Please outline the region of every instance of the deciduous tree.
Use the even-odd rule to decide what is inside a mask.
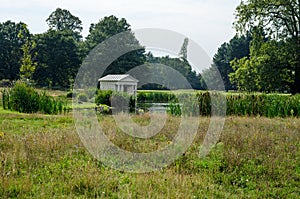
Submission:
[[[33,62],[34,57],[38,54],[34,51],[34,49],[36,46],[36,44],[34,40],[29,40],[31,39],[27,38],[24,45],[21,48],[22,52],[23,50],[23,55],[21,59],[20,76],[20,78],[25,80],[29,80],[31,81],[35,70],[37,65],[37,64],[34,60]],[[24,25],[24,31],[26,32],[19,32],[18,36],[20,39],[24,38],[24,35],[29,35],[29,31],[27,29],[25,23]]]
[[[90,28],[90,32],[86,39],[86,45],[88,50],[91,50],[99,44],[109,38],[123,32],[128,31],[129,34],[124,34],[124,37],[115,37],[115,46],[111,46],[106,49],[108,55],[113,55],[118,53],[118,49],[131,49],[132,46],[134,46],[136,50],[131,51],[121,56],[114,61],[107,67],[102,76],[109,74],[123,74],[127,72],[131,69],[137,66],[141,65],[145,63],[144,47],[140,45],[138,40],[135,37],[131,30],[130,26],[124,18],[119,19],[115,16],[111,15],[112,16],[105,17],[95,24],[91,24]]]
[[[273,39],[280,40],[289,43],[289,52],[294,54],[293,55],[289,62],[292,67],[294,80],[291,89],[292,94],[300,93],[300,0],[243,0],[240,4],[236,9],[236,19],[235,26],[238,31],[244,32],[256,26],[260,27]]]
[[[21,63],[22,52],[21,47],[25,44],[26,40],[30,37],[30,34],[25,24],[21,22],[20,23],[16,23],[11,21],[7,21],[3,23],[0,23],[0,79],[4,79],[15,80],[19,78],[19,74]],[[18,37],[18,36],[20,32],[24,33],[22,38]]]
[[[37,57],[38,65],[34,74],[34,79],[39,85],[44,86],[56,86],[63,87],[67,88],[71,86],[71,83],[74,79],[77,73],[79,67],[81,63],[80,57],[78,54],[78,44],[71,33],[68,31],[60,31],[50,30],[45,33],[37,35],[35,39],[37,44],[36,49],[38,53]]]
[[[240,59],[244,57],[248,57],[250,52],[249,49],[250,42],[251,40],[251,35],[249,31],[246,35],[239,36],[237,35],[232,38],[228,43],[226,42],[221,45],[218,49],[217,53],[214,55],[213,62],[214,65],[211,67],[217,67],[215,68],[219,71],[223,81],[226,90],[235,90],[237,89],[237,85],[233,82],[231,82],[228,75],[233,72],[232,66],[229,63],[235,59]],[[215,70],[211,70],[212,73]]]
[[[78,40],[83,36],[81,36],[82,26],[82,21],[77,17],[72,14],[71,13],[71,12],[65,9],[58,8],[53,12],[52,12],[48,18],[46,20],[50,30],[65,31],[70,31],[72,32],[75,39]]]

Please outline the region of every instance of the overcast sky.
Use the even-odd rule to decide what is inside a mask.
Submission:
[[[175,31],[185,35],[196,42],[212,57],[216,52],[218,48],[223,42],[228,42],[235,34],[235,30],[231,27],[234,20],[234,13],[235,9],[241,0],[148,0],[86,0],[82,1],[64,0],[0,0],[0,22],[11,20],[17,22],[21,21],[27,24],[32,33],[42,33],[46,31],[48,27],[45,21],[50,14],[58,7],[69,10],[74,15],[80,18],[83,23],[83,37],[87,36],[89,27],[91,23],[96,23],[105,16],[114,15],[120,18],[124,17],[133,29],[146,28],[163,28]]]

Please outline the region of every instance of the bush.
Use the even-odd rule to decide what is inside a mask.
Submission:
[[[87,102],[88,100],[88,96],[87,98],[86,94],[82,93],[80,93],[77,98],[79,102]]]
[[[176,99],[176,97],[172,92],[168,91],[161,91],[157,92],[153,91],[145,92],[147,91],[141,91],[143,92],[138,92],[137,97],[138,102],[141,103],[146,103],[144,102],[151,103],[166,103]]]
[[[95,97],[97,93],[97,89],[95,88],[89,88],[88,90],[87,88],[86,94],[87,92],[87,96],[90,100],[91,99]]]
[[[11,90],[9,100],[11,105],[11,109],[19,112],[28,113],[33,113],[38,111],[39,109],[39,95],[33,88],[29,86],[25,83],[20,81],[18,81]]]
[[[181,116],[182,112],[181,113],[181,108],[179,104],[175,102],[176,103],[170,102],[172,103],[169,103],[167,111],[172,115],[177,116]]]
[[[116,107],[114,107],[122,111],[129,109],[130,112],[134,112],[135,108],[135,102],[136,104],[135,98],[133,95],[129,95],[126,93],[114,92],[111,90],[98,90],[96,93],[95,102],[98,106],[101,105],[106,105],[111,108],[112,104],[111,104],[113,100],[113,102]]]
[[[52,114],[54,110],[53,109],[53,101],[54,101],[53,97],[48,96],[46,93],[47,92],[42,92],[40,96],[40,103],[39,103],[40,105],[39,110],[44,113],[47,114]]]
[[[52,97],[47,95],[46,92],[39,93],[32,87],[25,83],[21,81],[17,81],[13,88],[2,91],[3,108],[20,112],[25,113],[32,113],[39,112],[47,114],[55,114],[65,112],[67,112],[66,103],[61,100],[56,100]]]
[[[113,91],[111,90],[98,90],[96,94],[95,101],[95,102],[97,105],[104,104],[110,106],[111,106],[111,102],[110,99],[112,95]]]
[[[111,97],[111,104],[112,102],[111,107],[112,105],[115,109],[113,110],[120,111],[129,111],[130,109],[131,100],[129,99],[131,99],[130,95],[126,94],[128,93],[114,92]]]

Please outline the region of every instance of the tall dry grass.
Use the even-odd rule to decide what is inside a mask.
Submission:
[[[200,117],[198,132],[194,142],[186,153],[169,166],[159,171],[142,174],[135,174],[116,171],[107,167],[92,157],[85,149],[77,135],[70,116],[48,116],[5,113],[1,111],[0,120],[0,150],[0,195],[4,198],[51,198],[55,197],[80,198],[298,198],[300,194],[300,133],[300,121],[296,118],[276,118],[270,119],[263,117],[228,117],[220,140],[207,157],[200,159],[198,155],[200,146],[206,133],[210,119],[206,117]],[[160,134],[146,141],[133,139],[116,128],[112,116],[100,116],[99,120],[112,142],[124,149],[138,152],[155,150],[167,144],[176,133],[180,117],[168,117],[166,126]],[[145,125],[150,122],[148,115],[134,117],[135,122]]]

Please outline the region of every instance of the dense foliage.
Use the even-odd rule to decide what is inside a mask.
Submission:
[[[67,104],[65,100],[59,99],[55,99],[44,92],[39,92],[35,90],[35,89],[24,82],[19,81],[10,89],[6,89],[2,91],[2,104],[3,108],[20,112],[25,113],[33,113],[40,112],[46,114],[60,114],[68,112]]]
[[[11,21],[5,21],[7,22],[0,23],[0,79],[3,79],[14,80],[19,78],[20,61],[22,56],[22,52],[21,48],[25,43],[27,39],[27,38],[31,36],[27,34],[29,33],[25,24],[21,22],[20,23],[16,23]],[[24,35],[21,37],[17,36],[21,33]]]
[[[207,81],[214,81],[216,80],[214,72],[217,70],[219,71],[223,81],[225,88],[225,90],[236,90],[237,86],[235,82],[230,80],[228,75],[234,71],[231,65],[230,66],[230,62],[236,59],[241,59],[241,58],[249,56],[249,45],[252,38],[251,37],[251,33],[249,32],[245,35],[237,36],[239,35],[237,35],[232,38],[228,43],[226,42],[221,45],[218,49],[217,53],[214,56],[213,61],[213,65],[207,70],[204,73],[206,76]]]
[[[108,74],[123,74],[138,66],[142,65],[149,62],[166,64],[179,71],[190,83],[193,88],[200,89],[200,76],[194,72],[185,58],[187,51],[188,39],[185,40],[179,56],[181,59],[177,58],[175,59],[168,57],[161,58],[147,57],[144,47],[140,45],[131,30],[130,24],[123,18],[120,19],[113,15],[104,17],[97,22],[90,25],[88,36],[84,40],[81,34],[82,30],[82,21],[67,10],[58,8],[46,19],[49,29],[45,32],[40,34],[31,35],[25,23],[16,23],[9,21],[0,24],[0,80],[7,80],[14,81],[20,79],[29,79],[38,86],[53,88],[71,88],[79,68],[84,58],[99,44],[109,38],[125,31],[129,32],[128,36],[115,38],[118,48],[109,48],[105,49],[109,55],[116,55],[120,49],[130,49],[134,46],[134,50],[118,57],[105,69],[102,74],[98,74],[99,78]],[[150,89],[155,89],[155,86]]]
[[[173,78],[168,76],[167,77],[167,72],[162,69],[158,71],[157,70],[157,64],[161,64],[170,67],[175,70],[179,72],[182,76],[186,78],[190,85],[190,88],[197,89],[197,90],[204,89],[204,87],[201,83],[201,75],[194,71],[191,66],[187,59],[183,56],[187,56],[185,55],[181,55],[182,53],[184,54],[184,45],[187,45],[186,40],[185,40],[182,47],[181,51],[178,58],[173,58],[169,56],[158,57],[152,56],[154,55],[150,52],[146,54],[146,59],[147,67],[146,72],[147,70],[152,71],[157,71],[154,78],[163,78],[162,83],[163,81],[162,85],[148,84],[142,86],[141,89],[150,90],[158,90],[165,89],[163,90],[172,89],[180,89],[178,88],[168,88],[167,82],[171,81],[167,78]],[[146,77],[152,72],[149,72],[149,74],[145,73],[145,77],[148,79],[150,77]],[[179,85],[177,86],[181,86],[183,85]],[[179,88],[182,89],[184,88]]]
[[[294,94],[300,92],[300,8],[300,1],[290,0],[266,0],[262,1],[252,0],[245,0],[247,1],[242,1],[236,9],[236,20],[235,24],[237,31],[244,32],[253,29],[261,30],[256,32],[256,41],[251,45],[252,49],[250,58],[243,58],[237,62],[233,63],[235,80],[238,84],[240,81],[240,89],[243,90],[282,91],[282,90],[289,91]],[[253,82],[253,86],[249,89],[246,82],[249,81],[248,76],[254,76],[255,82]],[[268,41],[264,41],[258,38],[263,36],[264,32],[268,38]],[[285,88],[282,88],[282,83]]]
[[[300,117],[300,95],[276,94],[250,93],[226,93],[228,94],[217,92],[190,92],[182,91],[178,92],[162,91],[139,91],[136,97],[138,106],[143,107],[144,104],[159,103],[167,103],[169,104],[168,108],[170,113],[174,115],[182,115],[180,114],[199,116],[211,116],[211,98],[217,99],[223,95],[226,95],[226,115],[245,116],[250,116],[279,117]],[[112,91],[97,91],[96,100],[96,104],[105,104],[111,106],[111,97],[114,95]],[[215,107],[220,109],[224,104],[220,101],[216,100]],[[134,101],[132,101],[130,108],[134,108]],[[135,100],[132,97],[131,100]]]
[[[110,90],[108,90],[104,91],[98,90],[96,94],[95,101],[95,102],[97,105],[104,104],[110,106],[111,106],[111,102],[110,99],[112,95],[113,92]]]
[[[267,94],[257,94],[228,93],[226,96],[226,115],[245,116],[261,116],[273,118],[274,117],[300,117],[300,95]],[[174,99],[170,101],[171,110],[170,113],[177,116],[180,108],[182,113],[188,113],[192,115],[210,116],[212,106],[211,102],[211,98],[218,98],[223,93],[209,92],[198,92],[195,98],[194,94],[185,93],[181,93],[177,94],[175,100]],[[176,103],[178,98],[184,99],[188,102],[180,106],[174,106],[174,100]],[[221,101],[213,105],[220,109],[223,105]],[[151,94],[150,96],[155,96],[155,94]],[[185,97],[189,95],[191,96],[189,98]],[[147,96],[147,94],[143,94],[143,96]],[[168,95],[173,97],[173,94]],[[195,109],[199,109],[196,112]]]
[[[228,42],[223,43],[219,48],[213,59],[213,65],[201,74],[193,70],[187,58],[187,49],[189,42],[188,38],[184,39],[182,46],[176,58],[167,56],[156,57],[150,52],[146,54],[144,48],[135,37],[128,22],[123,18],[118,18],[112,15],[104,17],[97,22],[90,25],[89,33],[86,38],[82,38],[82,21],[67,10],[58,8],[46,19],[49,29],[44,33],[32,35],[23,22],[17,23],[9,21],[0,23],[0,80],[13,81],[20,79],[29,79],[38,86],[64,88],[71,88],[79,68],[83,60],[98,44],[119,33],[127,30],[130,34],[125,38],[117,38],[118,48],[137,47],[134,51],[125,54],[115,59],[99,77],[109,74],[123,74],[138,66],[145,64],[143,75],[147,76],[148,72],[153,69],[153,64],[167,65],[181,73],[188,81],[193,89],[206,89],[205,81],[213,82],[217,85],[224,85],[226,90],[255,91],[270,93],[271,92],[282,92],[295,94],[300,92],[300,42],[299,1],[268,0],[264,1],[247,0],[241,2],[236,9],[236,17],[235,26],[238,33]],[[142,86],[142,89],[169,89],[167,83],[160,85],[151,82]],[[216,83],[216,71],[219,72],[223,81]],[[164,70],[158,74],[166,79],[161,82],[168,82],[169,77],[164,76]],[[119,49],[108,48],[112,55]]]

